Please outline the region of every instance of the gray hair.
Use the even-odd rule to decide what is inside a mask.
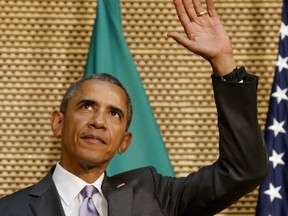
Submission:
[[[76,94],[80,87],[85,81],[94,79],[97,80],[103,81],[119,86],[124,92],[127,98],[127,102],[126,107],[128,111],[127,123],[126,130],[128,129],[132,120],[133,109],[131,99],[126,89],[120,81],[115,77],[109,74],[105,73],[101,73],[99,74],[95,74],[84,77],[81,79],[73,83],[67,90],[63,97],[60,107],[60,112],[65,113],[67,109],[68,104],[72,97]]]

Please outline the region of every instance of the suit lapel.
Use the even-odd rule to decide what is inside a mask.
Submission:
[[[111,216],[131,216],[132,214],[132,191],[133,191],[131,187],[122,182],[113,182],[115,183],[109,182],[109,181],[106,176],[105,177],[102,184],[102,188],[103,192],[107,199],[108,203],[108,215]]]
[[[49,216],[53,215],[58,216],[65,216],[65,215],[59,196],[55,185],[52,179],[52,171],[53,173],[52,169],[39,183],[35,185],[33,189],[31,190],[30,194],[33,198],[30,204],[30,206],[35,216]]]

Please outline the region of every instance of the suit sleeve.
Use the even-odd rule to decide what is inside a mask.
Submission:
[[[183,216],[186,215],[213,215],[229,206],[241,197],[257,187],[266,176],[268,163],[266,150],[261,130],[258,124],[257,115],[257,88],[258,78],[255,76],[247,75],[244,83],[231,83],[218,80],[212,78],[215,99],[218,115],[219,139],[219,158],[215,163],[209,166],[201,168],[197,173],[191,173],[188,177],[173,180],[169,179],[165,184],[170,186],[169,192],[165,191],[166,197],[168,193],[174,198],[174,202],[170,200],[170,205],[175,209],[166,209],[173,215]]]

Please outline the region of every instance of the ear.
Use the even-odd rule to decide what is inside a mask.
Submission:
[[[125,134],[119,147],[118,148],[117,152],[120,154],[124,153],[128,148],[130,145],[132,138],[132,134],[129,132],[125,132]]]
[[[55,137],[61,137],[62,133],[63,116],[63,112],[62,114],[60,111],[55,111],[51,114],[50,121],[51,129]]]

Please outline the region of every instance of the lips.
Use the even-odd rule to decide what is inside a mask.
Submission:
[[[90,134],[84,134],[80,136],[82,140],[83,139],[89,141],[89,142],[97,144],[98,143],[106,144],[106,142],[104,138],[98,135]]]

